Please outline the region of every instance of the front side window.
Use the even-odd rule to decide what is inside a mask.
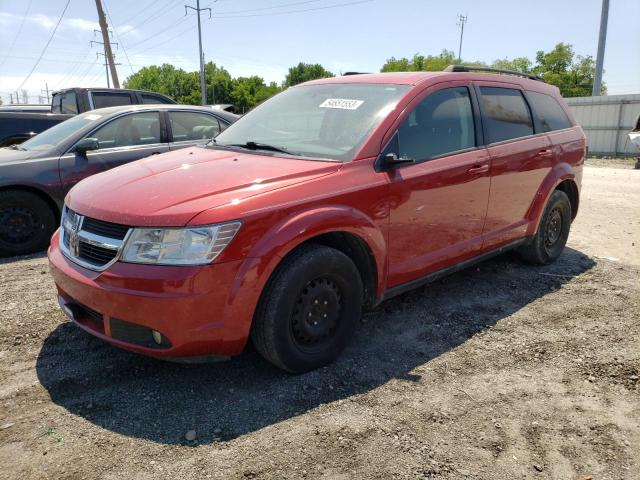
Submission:
[[[531,115],[528,107],[520,90],[497,87],[484,87],[480,87],[482,102],[482,108],[483,122],[487,137],[487,143],[494,143],[532,135],[534,131]]]
[[[35,136],[20,145],[21,149],[32,151],[42,151],[55,148],[62,148],[67,141],[71,141],[71,137],[75,135],[80,129],[90,129],[92,123],[96,123],[103,117],[95,112],[87,112],[72,117],[47,129]]]
[[[352,159],[369,135],[395,107],[398,101],[411,87],[407,85],[351,83],[328,83],[292,87],[266,101],[239,119],[216,138],[217,145],[245,145],[252,142],[270,145],[296,155],[339,161],[346,161]]]
[[[61,97],[61,113],[66,114],[77,114],[78,111],[75,92],[70,91],[62,94]]]
[[[443,89],[431,94],[421,102],[402,124],[398,132],[399,142],[399,157],[419,161],[426,160],[454,152],[471,148],[475,146],[475,133],[473,113],[469,92],[466,87],[456,87]]]
[[[126,93],[106,92],[91,92],[93,103],[95,109],[108,107],[115,106],[125,105],[129,105],[133,103],[130,94]]]
[[[200,140],[210,140],[220,133],[220,126],[217,118],[203,113],[189,112],[175,112],[171,111],[168,113],[174,142]]]
[[[539,92],[528,91],[527,94],[537,117],[544,132],[565,129],[571,127],[568,117],[556,99],[551,96]]]
[[[160,120],[158,112],[142,112],[122,116],[115,119],[88,135],[88,137],[97,138],[99,143],[99,149],[136,146],[160,143]]]

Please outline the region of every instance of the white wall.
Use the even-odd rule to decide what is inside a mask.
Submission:
[[[620,156],[638,156],[640,153],[635,145],[630,142],[627,133],[632,130],[640,113],[640,94],[617,95],[592,97],[574,97],[565,99],[578,123],[584,130],[588,140],[589,152],[595,155]]]

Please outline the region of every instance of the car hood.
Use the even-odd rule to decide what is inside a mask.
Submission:
[[[69,207],[81,214],[106,221],[133,226],[182,226],[202,211],[228,204],[237,204],[243,199],[333,173],[339,169],[342,164],[208,148],[190,148],[146,158],[85,179],[75,186],[68,194],[66,202]]]
[[[17,163],[36,157],[36,153],[42,153],[38,152],[21,150],[5,147],[6,148],[0,148],[0,166],[12,164]]]

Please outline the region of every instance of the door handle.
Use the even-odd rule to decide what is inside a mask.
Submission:
[[[488,164],[483,164],[485,165],[474,165],[473,167],[469,168],[467,172],[470,174],[477,174],[484,173],[488,172],[490,168]]]
[[[553,153],[552,150],[548,149],[545,149],[538,152],[536,156],[545,158],[547,157],[551,157]]]
[[[159,152],[155,151],[157,152],[152,152],[151,155],[157,155],[161,153],[162,152]]]

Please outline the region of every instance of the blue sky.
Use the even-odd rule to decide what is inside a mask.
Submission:
[[[281,82],[288,68],[300,61],[323,64],[330,71],[377,71],[387,58],[437,53],[446,48],[457,52],[459,32],[456,22],[458,13],[468,14],[462,53],[463,59],[490,62],[497,58],[527,56],[533,59],[537,50],[549,50],[558,42],[572,43],[577,54],[596,56],[601,0],[540,0],[523,2],[500,0],[450,0],[443,2],[414,0],[201,0],[201,7],[212,7],[213,19],[203,14],[203,46],[206,58],[226,67],[234,76],[257,74],[269,81]],[[47,82],[51,89],[73,86],[105,86],[106,82],[102,59],[95,59],[100,46],[89,47],[90,40],[101,40],[92,30],[99,27],[93,0],[72,0],[52,41],[33,73],[28,78],[65,5],[67,0],[0,0],[0,94],[6,103],[10,93],[23,85],[35,101]],[[185,17],[184,0],[104,0],[110,18],[109,24],[120,47],[116,52],[121,81],[142,66],[168,62],[189,70],[198,69],[198,55],[196,18],[191,14]],[[611,94],[640,92],[640,0],[611,0],[604,78]]]

